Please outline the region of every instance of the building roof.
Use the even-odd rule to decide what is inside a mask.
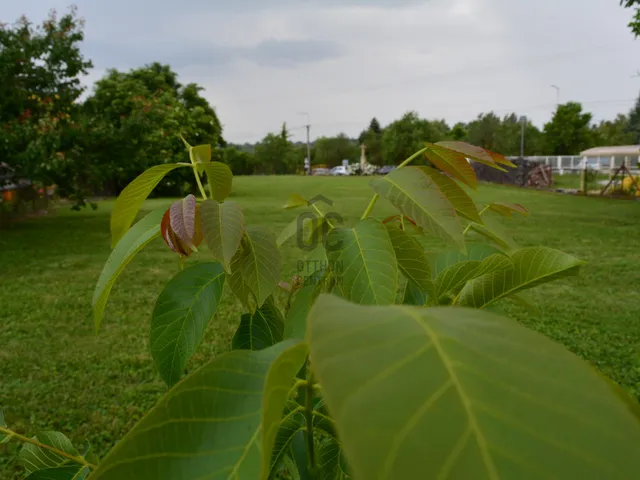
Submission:
[[[640,155],[640,145],[628,145],[626,146],[609,146],[597,147],[586,150],[580,153],[581,156],[601,157],[608,156],[636,156]]]

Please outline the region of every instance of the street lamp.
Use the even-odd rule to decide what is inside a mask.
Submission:
[[[560,100],[560,89],[559,87],[555,85],[551,85],[551,88],[554,88],[556,91],[556,99],[557,97],[556,105],[559,106]]]
[[[311,173],[310,154],[310,116],[308,112],[298,112],[299,115],[306,115],[307,117],[306,131],[307,147],[307,159],[305,163],[305,170],[307,171],[307,175]]]

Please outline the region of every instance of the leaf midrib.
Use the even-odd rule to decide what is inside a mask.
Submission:
[[[405,306],[399,307],[424,330],[427,336],[431,341],[434,348],[441,360],[443,365],[448,373],[453,384],[454,388],[457,392],[469,421],[469,426],[475,435],[481,455],[487,469],[490,480],[500,480],[495,466],[489,454],[486,440],[478,425],[477,419],[473,413],[468,396],[456,373],[453,365],[446,354],[435,331],[430,328],[427,321],[423,320],[415,311]]]

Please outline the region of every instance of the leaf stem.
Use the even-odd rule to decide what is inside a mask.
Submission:
[[[307,426],[307,447],[309,459],[309,467],[311,472],[315,472],[316,467],[315,448],[313,434],[313,400],[314,396],[313,379],[313,372],[309,370],[309,375],[306,381],[305,388],[305,412],[304,410]]]
[[[201,194],[204,200],[206,200],[207,196],[202,184],[200,178],[197,168],[197,165],[194,164],[193,166],[195,178],[199,188]]]
[[[309,205],[313,208],[320,217],[324,219],[331,228],[335,228],[333,224],[332,224],[330,220],[326,219],[324,213],[314,204]]]
[[[25,443],[29,443],[38,447],[44,449],[51,451],[62,457],[66,458],[75,462],[81,465],[94,469],[96,468],[96,465],[89,463],[85,458],[77,456],[72,455],[63,451],[57,449],[53,447],[42,443],[37,440],[21,435],[9,429],[0,426],[0,433],[3,433],[15,438]]]
[[[418,151],[413,154],[401,163],[397,168],[401,168],[407,165],[412,161],[421,155],[429,149],[429,147],[424,147]],[[362,220],[366,219],[370,214],[374,207],[380,195],[376,193],[371,200],[365,211],[360,219]]]
[[[479,216],[482,216],[490,207],[490,205],[486,205],[479,213]],[[463,232],[463,236],[465,236],[471,227],[471,226],[473,222],[468,225],[467,226]]]

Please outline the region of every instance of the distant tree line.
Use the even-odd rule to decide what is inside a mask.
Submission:
[[[14,178],[27,178],[47,185],[56,184],[61,192],[81,205],[88,196],[99,194],[115,195],[137,175],[152,165],[174,161],[176,156],[184,156],[184,146],[177,134],[181,134],[192,144],[211,143],[215,159],[227,163],[236,175],[263,174],[292,174],[302,172],[307,145],[292,142],[286,124],[254,145],[230,145],[225,142],[220,121],[214,109],[201,94],[203,88],[195,84],[182,85],[171,66],[154,63],[125,72],[112,69],[97,81],[89,95],[81,101],[83,90],[80,79],[93,65],[83,57],[80,47],[84,37],[82,21],[73,9],[60,17],[54,12],[39,26],[22,17],[12,25],[0,25],[0,182],[10,177],[1,173],[8,169]],[[343,160],[357,161],[364,143],[368,162],[377,165],[397,165],[426,142],[445,140],[464,141],[511,156],[519,155],[522,125],[516,112],[501,117],[492,112],[482,114],[472,121],[449,126],[444,120],[423,119],[411,110],[385,127],[374,117],[356,139],[343,134],[317,138],[312,145],[310,162],[330,167],[340,165]],[[595,124],[579,103],[559,105],[551,120],[540,130],[528,120],[525,124],[524,155],[575,154],[591,146],[640,143],[640,98],[629,114]],[[165,178],[157,191],[163,195],[179,195],[194,188],[192,176],[177,170]]]

